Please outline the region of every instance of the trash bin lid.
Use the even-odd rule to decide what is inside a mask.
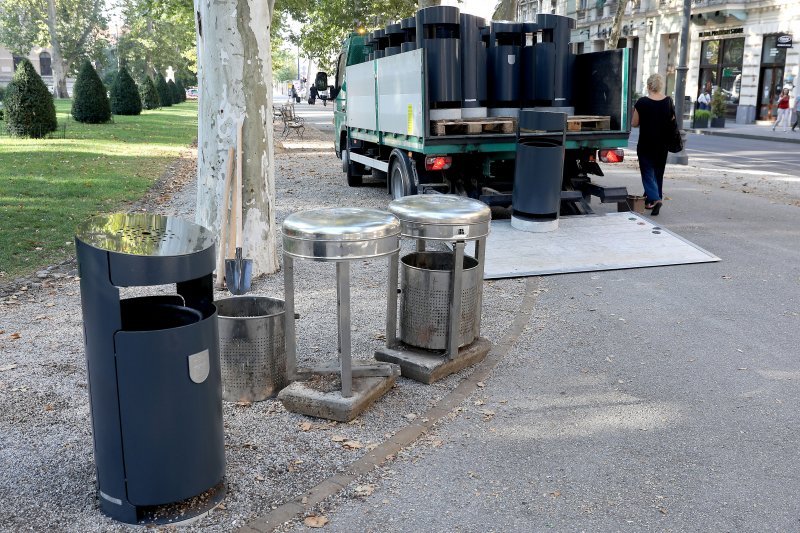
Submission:
[[[180,218],[144,213],[115,213],[90,218],[79,225],[76,231],[76,238],[85,244],[101,250],[128,255],[155,257],[170,257],[194,254],[214,247],[214,233],[204,227]]]
[[[327,208],[295,213],[286,218],[282,226],[284,253],[293,257],[323,261],[352,260],[383,256],[399,250],[400,223],[396,217],[390,213],[380,210],[360,208]]]
[[[487,205],[479,201],[464,196],[431,194],[408,196],[392,201],[388,209],[400,219],[402,236],[435,240],[472,240],[484,237],[488,234],[491,217],[491,211]]]

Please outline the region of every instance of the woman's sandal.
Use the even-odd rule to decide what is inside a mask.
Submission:
[[[660,201],[656,201],[651,207],[652,211],[651,212],[651,216],[657,216],[659,213],[662,206],[662,202]]]

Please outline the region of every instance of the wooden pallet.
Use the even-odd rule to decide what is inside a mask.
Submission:
[[[475,135],[483,133],[503,133],[505,134],[514,133],[516,129],[516,120],[512,118],[496,118],[483,118],[452,120],[438,120],[432,121],[431,128],[433,136],[458,135]]]
[[[567,120],[567,131],[587,131],[610,130],[610,116],[570,116]]]

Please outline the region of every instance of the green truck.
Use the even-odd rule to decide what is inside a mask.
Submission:
[[[517,144],[520,139],[515,120],[499,121],[499,131],[459,132],[458,128],[442,128],[430,119],[430,106],[426,99],[426,63],[424,51],[419,49],[369,60],[369,49],[363,35],[351,34],[344,42],[338,61],[332,93],[334,100],[335,148],[350,186],[361,186],[364,176],[386,180],[388,191],[394,199],[413,194],[445,193],[466,195],[492,205],[509,206],[511,202]],[[630,131],[629,53],[627,49],[575,55],[572,70],[574,110],[582,116],[602,117],[587,130],[572,121],[565,137],[565,155],[561,199],[561,214],[591,214],[590,200],[593,195],[604,203],[625,201],[627,193],[624,187],[605,187],[593,182],[590,176],[603,176],[599,162],[613,163],[622,162]]]

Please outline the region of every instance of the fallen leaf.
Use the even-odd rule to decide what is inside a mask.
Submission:
[[[343,446],[350,449],[358,449],[363,448],[363,444],[358,441],[351,440],[343,442]]]
[[[559,497],[561,496],[561,492],[558,490],[557,490],[549,494],[554,497]]]
[[[329,521],[325,516],[317,515],[312,515],[304,518],[304,525],[311,528],[321,528],[325,526]]]
[[[308,431],[312,429],[313,425],[311,422],[303,422],[299,424],[299,426],[300,430],[306,432],[304,431]]]
[[[331,441],[339,443],[344,442],[347,440],[346,437],[339,435],[335,435],[331,437]]]
[[[666,515],[668,513],[667,509],[663,507],[659,507],[658,509],[660,513]]]
[[[441,440],[435,440],[430,444],[434,447],[440,447],[443,443],[443,441]]]
[[[225,510],[227,509],[224,503],[219,503],[216,508],[220,510]]]
[[[415,419],[419,416],[414,413],[411,413],[404,415],[404,419],[405,418],[410,421],[416,420]]]
[[[481,381],[480,381],[476,383],[477,387],[482,388],[486,387],[485,386],[485,383]]]
[[[45,411],[52,411],[54,410],[54,406],[51,404],[46,404],[44,408]]]
[[[15,363],[11,363],[13,364],[8,364],[1,367],[0,368],[0,372],[15,369],[13,368],[17,368],[18,365]]]
[[[260,475],[256,475],[255,478],[255,480],[261,482],[265,481],[265,479],[264,477]]]
[[[49,302],[45,304],[47,307],[52,307],[56,304],[53,302]]]
[[[479,406],[484,405],[485,403],[483,400],[479,399],[475,401],[474,400],[474,405]]]
[[[239,401],[241,402],[236,402],[236,406],[244,407],[248,407],[252,405],[252,402],[246,401]]]
[[[369,484],[367,485],[362,485],[355,487],[354,491],[357,495],[366,497],[372,495],[375,489],[375,485]]]
[[[21,334],[17,332],[10,334],[10,339],[15,340],[19,339],[21,338]]]

